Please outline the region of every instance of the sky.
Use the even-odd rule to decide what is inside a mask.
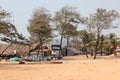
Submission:
[[[28,38],[30,36],[26,28],[27,28],[27,27],[29,23],[28,21],[31,17],[34,9],[41,7],[44,7],[48,9],[51,13],[52,14],[53,14],[57,11],[63,7],[67,5],[72,6],[77,8],[77,10],[81,15],[82,16],[87,17],[85,16],[89,16],[90,13],[95,13],[96,9],[99,8],[104,8],[110,10],[114,9],[115,10],[119,12],[120,14],[120,0],[0,0],[0,6],[7,11],[11,13],[12,13],[13,17],[11,17],[15,20],[13,22],[17,29],[19,33],[23,34],[24,36]],[[111,29],[113,30],[109,30],[109,32],[115,32],[119,37],[120,35],[118,34],[120,31],[120,29]],[[81,26],[80,29],[81,29],[85,28]]]

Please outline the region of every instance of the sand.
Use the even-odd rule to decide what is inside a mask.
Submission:
[[[61,62],[63,62],[63,64],[59,64],[39,63],[31,63],[21,64],[8,62],[2,63],[4,62],[0,62],[0,80],[120,80],[120,58],[116,58],[112,59],[108,58],[105,59],[101,58],[101,59],[99,58],[95,60],[94,60],[91,58],[85,59],[87,58],[83,57],[79,56],[80,57],[73,57],[71,60],[71,57],[67,57],[60,61]]]

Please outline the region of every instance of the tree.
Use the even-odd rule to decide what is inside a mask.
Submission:
[[[89,33],[89,32],[85,30],[80,30],[82,31],[78,31],[78,35],[82,42],[85,48],[86,47],[88,47],[86,46],[90,44],[89,43],[95,39],[95,36],[91,33]]]
[[[15,31],[16,33],[16,30],[12,23],[10,23],[10,16],[11,18],[10,14],[11,13],[9,13],[0,7],[0,32],[1,36],[9,36],[12,31]]]
[[[76,28],[78,24],[82,21],[80,17],[80,14],[75,10],[76,9],[70,6],[66,6],[64,7],[55,13],[54,20],[56,25],[56,29],[59,33],[61,35],[61,39],[60,44],[62,47],[62,41],[63,37],[67,37],[67,38],[71,36],[75,35],[76,31],[77,28]]]
[[[70,46],[69,41],[70,37],[73,37],[77,35],[77,27],[76,27],[73,25],[69,23],[65,24],[65,25],[64,29],[65,27],[64,37],[67,38],[67,46]]]
[[[92,44],[95,39],[95,35],[94,34],[89,32],[86,30],[80,30],[82,31],[78,31],[78,35],[82,42],[84,46],[85,51],[87,48],[87,47],[91,47],[91,42]],[[87,52],[86,54],[87,59],[88,57]],[[92,46],[94,46],[93,43]]]
[[[0,7],[0,40],[11,44],[7,47],[7,48],[2,51],[3,54],[12,44],[28,44],[27,39],[26,40],[24,36],[23,38],[23,35],[18,33],[16,27],[12,24],[11,19],[11,14]]]
[[[33,13],[33,15],[29,21],[29,24],[27,28],[28,30],[31,35],[31,39],[35,42],[39,42],[39,46],[40,46],[38,50],[41,48],[42,51],[42,48],[43,43],[47,42],[45,41],[51,38],[52,34],[52,27],[50,26],[51,16],[51,15],[48,10],[44,8],[39,8],[41,9],[35,9]],[[44,55],[43,52],[42,53],[42,55]]]
[[[117,37],[115,34],[116,33],[110,33],[109,36],[110,41],[111,45],[111,47],[115,48],[116,47]]]
[[[112,53],[115,51],[117,42],[117,35],[116,37],[115,33],[110,33],[108,37],[110,42],[110,49],[113,49],[109,52]],[[113,54],[116,55],[116,53]]]
[[[87,18],[86,23],[87,26],[90,31],[92,31],[96,32],[96,45],[95,52],[97,53],[99,43],[99,39],[102,31],[107,29],[114,28],[117,26],[113,25],[113,22],[119,17],[119,13],[117,11],[113,10],[109,10],[109,11],[105,9],[99,8],[98,8],[95,14],[90,14],[89,18]],[[94,60],[96,57],[96,53],[94,56]]]

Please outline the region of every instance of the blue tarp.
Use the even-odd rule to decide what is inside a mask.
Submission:
[[[72,56],[77,55],[81,53],[82,52],[74,48],[70,47],[69,47],[65,49],[67,50],[67,56]]]
[[[28,61],[41,61],[42,60],[42,56],[25,56],[24,59]],[[43,57],[43,61],[44,59],[46,61],[51,59],[51,57],[50,56],[47,56]]]
[[[14,58],[11,58],[8,60],[13,61],[18,61],[20,59],[16,57],[12,57]]]
[[[74,52],[72,50],[68,49],[67,50],[67,56],[74,56]]]

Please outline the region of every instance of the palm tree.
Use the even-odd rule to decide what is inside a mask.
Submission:
[[[109,36],[111,47],[112,51],[111,49],[110,53],[114,53],[114,55],[117,55],[115,51],[116,47],[117,39],[115,33],[110,33]]]
[[[100,54],[102,57],[103,53],[103,47],[105,39],[105,37],[106,36],[102,35],[100,37]]]
[[[84,46],[85,51],[87,48],[87,47],[91,46],[91,43],[95,41],[95,35],[93,33],[89,33],[89,32],[85,30],[80,30],[82,31],[78,31],[78,35],[82,42]],[[87,59],[88,57],[87,52],[86,54]]]

